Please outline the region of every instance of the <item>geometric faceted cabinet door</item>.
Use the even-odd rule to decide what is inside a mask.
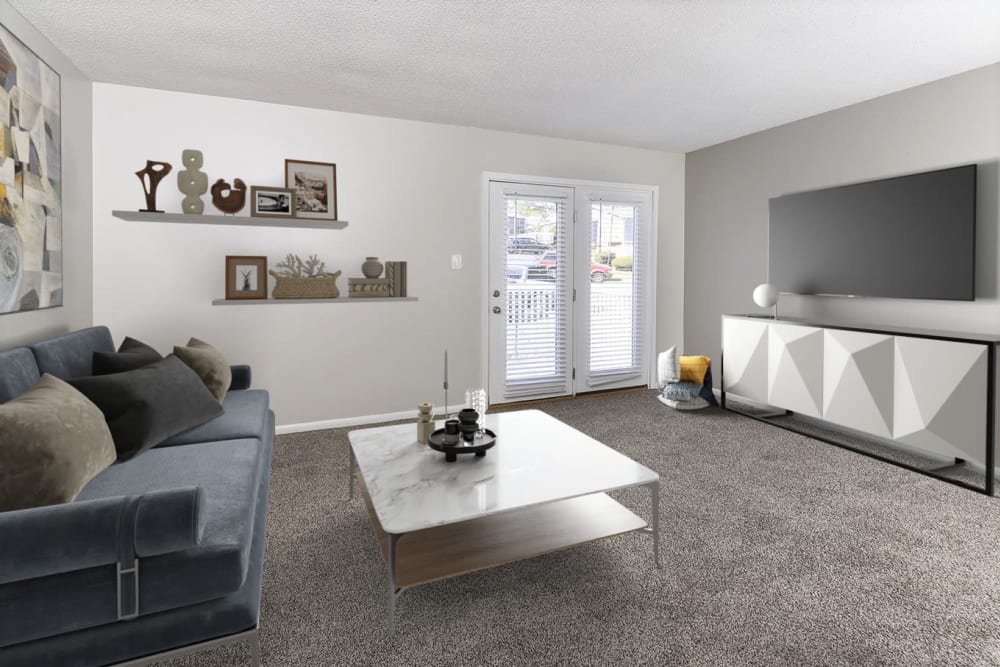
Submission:
[[[768,337],[768,322],[731,318],[723,318],[723,390],[760,403],[767,403]]]
[[[986,420],[987,412],[987,348],[983,345],[897,336],[895,342],[894,404],[893,437],[901,442],[949,457],[957,457],[985,465]]]
[[[893,401],[894,337],[890,335],[832,329],[826,329],[824,345],[823,392],[823,419],[844,426],[887,438],[893,438]]]
[[[768,338],[768,404],[817,418],[822,417],[823,401],[824,330],[807,326],[770,324]]]

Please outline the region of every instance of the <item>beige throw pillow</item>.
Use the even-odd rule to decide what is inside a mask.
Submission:
[[[0,512],[68,502],[72,501],[92,478],[116,461],[116,452],[110,431],[101,411],[75,388],[46,373],[35,385],[18,397],[0,406]]]
[[[178,357],[198,375],[216,399],[222,402],[232,382],[232,373],[228,361],[218,349],[208,343],[192,337],[186,347],[174,346],[173,353]]]

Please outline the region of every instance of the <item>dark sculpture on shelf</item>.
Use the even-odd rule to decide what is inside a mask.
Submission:
[[[154,212],[160,213],[164,212],[156,209],[156,190],[161,180],[172,170],[172,166],[168,163],[164,162],[147,160],[146,165],[143,169],[135,172],[137,176],[142,184],[146,200],[146,209],[140,209],[141,212]]]
[[[245,205],[247,185],[239,178],[236,178],[232,187],[223,179],[219,179],[211,186],[212,201],[213,205],[224,213],[230,214],[234,214],[243,209]]]

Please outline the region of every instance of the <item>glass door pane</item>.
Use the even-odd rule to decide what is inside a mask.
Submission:
[[[578,291],[578,370],[576,391],[581,392],[617,387],[645,385],[648,381],[647,325],[649,305],[645,271],[649,237],[651,198],[647,192],[578,192],[578,206],[587,213],[588,226],[578,229],[578,244],[582,246],[578,257]]]

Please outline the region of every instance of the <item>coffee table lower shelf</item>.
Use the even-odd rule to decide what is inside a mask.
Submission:
[[[524,509],[448,525],[424,529],[395,536],[396,540],[393,572],[395,588],[402,589],[537,556],[628,532],[644,529],[648,523],[604,493],[556,501]],[[360,475],[358,480],[383,557],[389,560],[390,536],[383,530]]]

